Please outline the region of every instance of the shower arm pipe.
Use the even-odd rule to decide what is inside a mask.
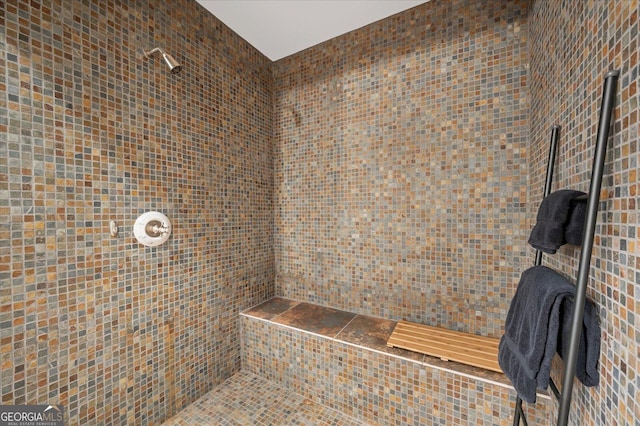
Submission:
[[[606,73],[603,96],[590,184],[586,215],[584,225],[584,231],[575,293],[574,308],[571,326],[571,331],[567,356],[565,360],[565,367],[561,397],[557,421],[557,426],[567,426],[573,386],[582,328],[586,295],[598,208],[603,173],[610,125],[614,107],[616,86],[619,74],[618,69]]]
[[[157,53],[161,53],[162,54],[166,52],[161,48],[160,47],[156,47],[148,51],[143,49],[143,52],[146,58],[150,58],[153,54]]]

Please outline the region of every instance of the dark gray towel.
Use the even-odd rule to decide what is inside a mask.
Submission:
[[[581,382],[586,386],[597,386],[599,382],[598,362],[600,354],[600,345],[601,331],[598,320],[596,309],[593,303],[588,298],[585,302],[584,317],[581,337],[580,341],[575,374]],[[558,342],[557,351],[562,358],[568,353],[569,335],[570,337],[574,304],[571,299],[565,298],[561,306],[560,316],[562,327],[561,332],[558,337]]]
[[[528,242],[535,248],[547,253],[554,254],[560,246],[566,243],[581,245],[586,207],[586,199],[577,199],[587,194],[581,191],[567,190],[558,190],[544,198],[539,208],[537,216],[537,222],[532,231]]]
[[[583,233],[585,219],[587,206],[587,202],[586,198],[582,200],[575,200],[570,202],[570,208],[569,217],[564,228],[564,239],[567,244],[575,245],[579,246],[582,245]]]
[[[525,401],[533,403],[536,399],[536,388],[547,389],[552,359],[556,351],[557,339],[560,326],[560,309],[563,299],[574,294],[575,287],[558,273],[544,266],[535,266],[524,271],[509,309],[505,325],[505,332],[500,341],[498,359],[503,371],[511,381],[519,396]]]

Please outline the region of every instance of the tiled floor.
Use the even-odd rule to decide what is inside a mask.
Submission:
[[[337,411],[320,405],[280,386],[248,372],[241,371],[211,391],[162,425],[167,426],[234,426],[267,425],[352,426],[358,426],[364,424]]]

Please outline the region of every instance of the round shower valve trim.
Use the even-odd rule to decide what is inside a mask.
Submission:
[[[143,213],[136,221],[133,230],[135,237],[140,244],[147,246],[157,246],[167,241],[171,233],[172,228],[171,223],[165,215],[156,211]]]

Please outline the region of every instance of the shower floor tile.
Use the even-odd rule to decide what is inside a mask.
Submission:
[[[241,371],[199,399],[162,425],[165,426],[211,426],[288,425],[305,425],[359,426],[365,424],[337,411],[316,403],[265,379],[248,372]]]

